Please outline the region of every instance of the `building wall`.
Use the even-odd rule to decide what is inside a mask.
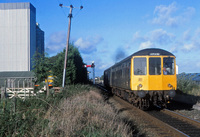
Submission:
[[[37,51],[42,54],[44,54],[45,50],[44,52],[44,31],[41,30],[39,25],[40,24],[36,23],[36,51]]]
[[[0,71],[30,71],[31,69],[31,58],[33,55],[36,48],[36,25],[35,27],[36,21],[35,8],[29,3],[0,3]]]
[[[33,61],[32,59],[36,51],[36,10],[31,4],[30,6],[30,10],[29,8],[30,12],[29,10],[30,14],[30,66],[29,64],[30,68],[28,69],[32,70],[32,63],[33,65],[32,61]]]

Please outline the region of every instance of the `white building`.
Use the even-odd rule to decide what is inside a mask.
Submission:
[[[36,10],[34,6],[32,4],[28,3],[0,3],[0,72],[5,71],[30,71],[32,67],[32,58],[36,50]]]

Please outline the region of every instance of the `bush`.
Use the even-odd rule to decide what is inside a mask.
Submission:
[[[64,92],[54,95],[56,96],[51,96],[48,98],[43,94],[40,95],[36,97],[31,97],[24,100],[17,98],[2,100],[0,104],[0,136],[40,136],[40,135],[43,131],[43,130],[47,128],[49,121],[49,120],[45,118],[46,114],[46,113],[49,109],[50,108],[55,111],[59,111],[58,104],[64,99],[73,96],[82,92],[86,92],[90,90],[90,86],[86,85],[70,85],[72,86],[68,86],[62,91]]]
[[[177,79],[177,88],[184,93],[187,94],[198,96],[200,96],[200,86],[198,85],[193,81],[192,82],[192,77],[189,77],[183,74],[182,74],[178,76]]]
[[[94,91],[96,89],[87,85],[72,85],[70,86],[66,86],[61,93],[56,94],[47,98],[44,94],[42,94],[36,97],[32,97],[25,100],[14,98],[16,99],[9,99],[1,101],[0,108],[0,136],[9,136],[7,137],[16,136],[20,137],[23,136],[83,136],[132,136],[132,132],[128,125],[124,123],[123,119],[115,112],[110,105],[104,102],[104,100],[100,94]]]

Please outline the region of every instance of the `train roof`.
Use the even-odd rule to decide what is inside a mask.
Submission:
[[[149,56],[147,55],[151,56],[155,56],[153,55],[157,56],[161,55],[174,56],[173,54],[165,50],[157,48],[146,48],[148,49],[144,49],[137,52],[131,55],[132,56],[142,56],[146,55]]]
[[[113,67],[114,66],[115,66],[128,59],[132,58],[132,56],[164,56],[162,55],[167,56],[175,56],[173,54],[165,50],[157,48],[146,48],[148,49],[144,49],[134,53],[126,58],[118,62],[112,66],[107,69],[105,70],[107,70]]]

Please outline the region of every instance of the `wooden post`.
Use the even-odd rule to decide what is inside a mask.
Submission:
[[[25,80],[24,78],[23,83],[24,95],[24,101],[26,99],[26,95],[25,84]]]
[[[70,5],[70,12],[68,17],[69,17],[68,33],[67,38],[66,48],[65,55],[64,67],[63,72],[63,79],[62,86],[64,89],[65,83],[65,77],[66,73],[67,61],[68,50],[69,44],[70,35],[71,25],[72,11],[73,7],[74,6]]]
[[[49,87],[48,76],[47,77],[46,87],[47,93],[47,98],[49,95]]]
[[[3,87],[1,87],[1,100],[5,98],[5,88]]]

